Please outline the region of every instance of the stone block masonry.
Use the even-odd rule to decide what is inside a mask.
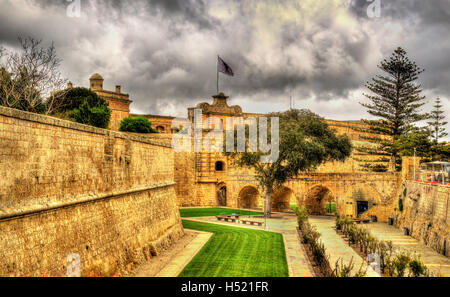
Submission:
[[[427,184],[416,182],[405,182],[406,195],[402,196],[404,208],[402,212],[397,211],[396,217],[399,227],[408,227],[412,236],[436,251],[448,257],[450,256],[450,187],[446,186]]]
[[[100,129],[45,116],[0,107],[0,276],[67,276],[67,255],[78,254],[81,258],[81,276],[111,276],[120,275],[132,269],[133,265],[158,254],[161,249],[168,247],[184,233],[177,206],[174,177],[174,154],[170,146],[162,141]]]

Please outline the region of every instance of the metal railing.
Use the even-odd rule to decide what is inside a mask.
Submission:
[[[446,172],[425,171],[424,171],[419,171],[421,172],[416,173],[416,177],[412,176],[412,180],[418,182],[440,185],[450,186],[450,181],[449,174]]]

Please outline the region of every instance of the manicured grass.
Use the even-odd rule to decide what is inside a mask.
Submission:
[[[261,215],[265,214],[263,212],[259,212],[243,210],[230,209],[220,208],[190,208],[186,209],[180,209],[180,210],[181,217],[203,217],[216,216],[223,213],[231,214],[236,213],[234,214],[249,215]]]
[[[212,224],[183,220],[183,224],[184,228],[214,233],[210,240],[185,268],[178,277],[287,277],[289,276],[283,239],[281,234],[256,230]]]

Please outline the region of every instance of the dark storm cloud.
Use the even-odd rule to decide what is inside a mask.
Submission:
[[[63,60],[63,69],[66,76],[76,84],[87,86],[89,75],[97,71],[104,76],[106,88],[113,89],[115,84],[122,84],[124,92],[129,92],[134,102],[133,109],[140,112],[184,115],[186,108],[206,99],[216,92],[216,61],[218,53],[231,66],[236,74],[235,78],[221,77],[221,88],[236,101],[244,97],[246,106],[286,101],[291,93],[297,102],[320,113],[336,103],[338,116],[355,119],[367,116],[362,108],[356,111],[357,102],[361,101],[365,82],[378,73],[377,64],[398,46],[405,47],[411,58],[427,71],[420,78],[428,96],[440,96],[445,100],[450,97],[450,60],[447,55],[450,50],[450,0],[401,0],[393,1],[381,0],[381,17],[372,19],[367,16],[367,8],[371,3],[364,0],[343,1],[342,5],[332,0],[287,0],[281,1],[259,0],[148,0],[81,0],[82,17],[78,19],[66,17],[67,1],[0,0],[0,44],[17,46],[17,36],[32,36],[41,38],[46,42],[54,41]]]

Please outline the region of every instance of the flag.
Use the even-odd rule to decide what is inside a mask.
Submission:
[[[218,60],[218,72],[220,72],[230,76],[234,76],[234,73],[230,66],[221,59],[219,55]]]

